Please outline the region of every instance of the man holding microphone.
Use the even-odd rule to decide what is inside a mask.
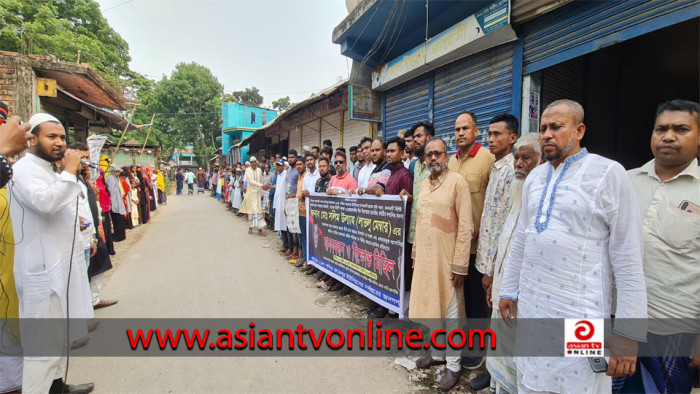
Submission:
[[[66,148],[66,135],[63,125],[54,117],[45,113],[37,113],[29,119],[30,136],[28,153],[14,165],[14,181],[9,185],[10,205],[14,233],[19,240],[15,248],[15,274],[21,319],[88,319],[94,317],[89,289],[86,279],[87,274],[79,231],[78,213],[75,208],[81,189],[77,181],[76,174],[80,168],[81,152]],[[86,324],[71,324],[65,333],[66,325],[60,324],[63,330],[45,329],[35,320],[24,320],[21,324],[21,340],[25,355],[23,366],[22,390],[26,393],[67,392],[88,393],[95,387],[92,383],[84,385],[66,385],[62,379],[66,371],[66,351],[71,342],[87,335]],[[52,164],[63,159],[63,172],[59,175],[52,169]]]

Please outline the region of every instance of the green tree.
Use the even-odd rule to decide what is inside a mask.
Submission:
[[[263,104],[263,97],[260,93],[258,88],[254,87],[250,88],[247,88],[243,91],[234,91],[231,95],[234,101],[240,104],[247,105],[255,106],[259,106]]]
[[[181,148],[187,145],[195,145],[197,157],[204,160],[200,164],[204,166],[208,162],[209,156],[215,149],[215,139],[220,133],[221,99],[223,95],[223,87],[209,69],[196,63],[178,63],[169,78],[165,76],[150,89],[141,90],[139,95],[143,109],[139,108],[139,119],[145,123],[150,122],[150,116],[153,112],[157,113],[151,134],[161,145],[163,152],[172,152],[175,147]]]
[[[283,111],[292,108],[295,104],[291,103],[289,96],[285,96],[287,97],[279,98],[279,99],[272,102],[272,107],[277,110],[279,111]]]
[[[92,0],[0,0],[0,49],[28,53],[40,54],[53,55],[62,60],[76,62],[80,51],[80,63],[85,62],[102,73],[106,80],[115,85],[122,85],[124,78],[131,80],[136,76],[129,68],[128,64],[130,60],[128,43],[115,31],[110,27],[100,10],[98,3]]]

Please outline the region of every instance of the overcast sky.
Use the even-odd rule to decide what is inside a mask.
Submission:
[[[339,78],[347,78],[349,61],[340,54],[340,46],[331,42],[332,31],[347,14],[344,0],[200,0],[193,1],[169,0],[97,0],[108,23],[129,43],[132,69],[158,81],[164,74],[169,76],[178,62],[196,62],[210,69],[223,85],[226,93],[254,86],[259,88],[267,106],[280,97],[289,96],[293,102],[298,102],[336,83]]]

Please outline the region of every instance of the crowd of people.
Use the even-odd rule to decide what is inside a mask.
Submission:
[[[476,141],[479,132],[475,113],[466,110],[455,119],[454,139],[458,149],[452,156],[430,122],[419,122],[404,133],[388,140],[365,138],[348,150],[333,147],[328,139],[321,148],[305,146],[300,154],[293,149],[282,155],[216,168],[207,177],[213,195],[239,215],[248,214],[250,233],[266,224],[280,235],[282,256],[309,275],[317,274],[319,288],[347,293],[351,290],[307,262],[305,201],[312,193],[385,196],[398,195],[407,201],[404,271],[405,289],[410,292],[409,319],[492,319],[492,324],[517,318],[659,318],[700,317],[700,267],[700,175],[697,158],[700,154],[699,107],[694,101],[674,100],[659,105],[649,142],[654,159],[639,168],[626,171],[619,163],[587,151],[580,143],[586,131],[583,106],[572,100],[557,100],[542,112],[540,131],[519,137],[519,120],[509,113],[490,119],[487,148]],[[594,372],[586,358],[469,357],[435,352],[416,361],[418,369],[447,364],[438,387],[447,391],[456,385],[464,368],[478,371],[469,383],[475,391],[489,387],[498,393],[535,392],[690,392],[692,371],[700,362],[700,338],[697,332],[651,324],[647,327],[617,327],[609,340],[624,349],[637,349],[639,345],[661,350],[668,346],[692,347],[695,357],[633,357],[628,354],[612,354],[605,373]],[[376,304],[368,310],[368,317],[392,317],[392,313]]]
[[[64,383],[67,350],[83,346],[88,340],[87,333],[97,328],[97,323],[89,321],[94,317],[94,310],[114,305],[118,301],[99,298],[105,273],[113,268],[110,256],[116,255],[114,243],[125,241],[128,230],[149,222],[151,213],[160,204],[166,204],[165,183],[162,173],[146,166],[117,167],[105,156],[101,157],[99,165],[91,164],[89,147],[84,143],[76,141],[66,146],[66,135],[63,125],[54,116],[44,113],[36,113],[24,124],[18,116],[8,116],[6,104],[0,102],[0,200],[2,216],[0,266],[0,316],[2,321],[0,367],[0,392],[48,393],[87,393],[93,391],[94,383],[71,385]],[[51,331],[43,343],[55,350],[49,357],[23,357],[23,349],[39,341],[30,321],[42,323],[44,319],[68,319],[84,322],[70,325],[68,332],[59,330]],[[17,158],[24,151],[24,157]]]
[[[624,349],[652,348],[658,356],[638,357],[612,352],[606,371],[594,371],[586,358],[518,357],[493,356],[467,357],[435,350],[415,362],[418,369],[446,364],[438,388],[446,391],[456,386],[464,369],[478,371],[469,383],[474,391],[490,387],[496,392],[691,392],[693,368],[700,366],[700,335],[686,326],[650,323],[654,320],[699,317],[700,237],[700,104],[685,100],[668,101],[659,105],[649,141],[654,158],[641,167],[627,171],[617,162],[587,151],[580,143],[586,132],[583,107],[577,102],[564,99],[549,104],[542,113],[539,132],[520,136],[518,118],[506,113],[489,120],[488,149],[477,142],[477,115],[467,110],[455,118],[454,139],[458,149],[452,156],[430,122],[418,122],[399,136],[386,140],[364,138],[347,152],[325,140],[322,147],[311,147],[241,163],[176,175],[178,195],[186,182],[190,193],[204,194],[206,188],[234,214],[247,217],[249,233],[267,237],[265,227],[278,233],[284,258],[309,275],[317,275],[318,285],[327,291],[352,291],[308,262],[305,200],[312,194],[374,196],[398,195],[407,202],[404,268],[405,289],[410,292],[408,318],[448,322],[460,318],[491,319],[492,325],[524,318],[650,318],[649,325],[616,325],[609,341]],[[144,168],[111,168],[92,182],[88,170],[79,160],[89,158],[85,145],[76,143],[66,148],[63,127],[51,115],[36,114],[24,126],[12,117],[0,130],[0,153],[6,156],[19,153],[25,146],[4,137],[29,131],[29,152],[11,168],[8,159],[0,155],[0,181],[10,182],[4,201],[8,202],[13,232],[3,227],[2,283],[5,293],[15,278],[20,317],[66,317],[64,293],[54,291],[69,272],[70,317],[93,317],[92,266],[103,243],[109,260],[109,234],[118,243],[126,226],[145,222],[160,197],[161,178]],[[25,392],[88,392],[93,386],[67,386],[62,379],[65,365],[60,357],[42,360],[0,357],[3,373],[0,377],[0,391],[21,389]],[[692,349],[692,357],[663,356],[665,348]],[[392,313],[375,304],[367,312],[369,317],[392,317]],[[13,328],[3,324],[3,347],[13,337]],[[70,339],[77,342],[88,330],[72,330]],[[7,256],[14,235],[14,261]],[[14,267],[14,277],[6,274],[8,266]]]

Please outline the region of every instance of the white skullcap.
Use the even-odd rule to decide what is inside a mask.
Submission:
[[[29,123],[31,126],[30,133],[32,133],[35,129],[37,127],[43,123],[50,122],[61,124],[59,120],[53,116],[49,114],[45,113],[36,113],[30,118]]]
[[[246,165],[250,165],[250,161],[246,161],[245,164]]]
[[[250,158],[250,162],[257,162],[257,161],[256,157],[252,156]]]

